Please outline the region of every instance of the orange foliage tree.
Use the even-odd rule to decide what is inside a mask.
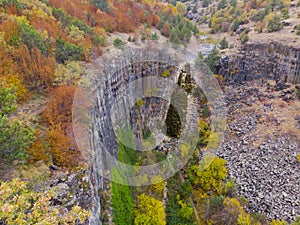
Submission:
[[[66,167],[71,168],[77,165],[78,165],[80,158],[80,153],[74,144],[71,137],[67,136],[65,132],[59,124],[55,125],[52,125],[47,129],[46,142],[48,145],[50,155],[54,164],[61,167]]]
[[[19,27],[19,26],[16,21],[15,21],[11,19],[7,19],[1,24],[0,29],[4,34],[4,41],[8,44],[13,44],[18,33]]]
[[[75,86],[62,86],[55,88],[50,95],[47,105],[41,116],[42,122],[43,122],[48,125],[61,123],[62,125],[68,123],[72,122],[72,108],[73,100],[76,88]]]
[[[29,161],[32,162],[42,160],[49,164],[54,164],[60,167],[71,168],[79,164],[81,160],[81,156],[73,141],[71,137],[67,136],[63,129],[61,128],[60,124],[56,125],[52,124],[47,128],[46,132],[37,131],[35,140],[27,151],[29,152],[30,156]]]
[[[29,150],[28,150],[31,156],[30,160],[33,161],[43,160],[47,162],[51,162],[58,166],[71,168],[79,164],[82,160],[81,155],[76,145],[71,127],[72,127],[72,107],[76,86],[59,86],[51,92],[47,105],[41,115],[42,122],[46,124],[47,128],[45,132],[40,131],[36,133],[36,139]]]
[[[9,74],[13,71],[11,71],[11,66],[13,63],[12,59],[8,53],[4,45],[5,44],[0,42],[0,76]]]
[[[58,36],[62,37],[66,37],[66,34],[64,34],[64,29],[63,29],[59,26],[58,21],[48,16],[46,17],[42,17],[37,13],[39,12],[33,12],[33,13],[29,15],[28,19],[31,23],[36,29],[36,30],[40,30],[47,31],[47,40],[50,44],[54,45],[55,41]]]
[[[170,29],[169,24],[170,23],[166,22],[161,31],[164,36],[169,37],[170,35]]]
[[[31,53],[26,45],[23,45],[13,51],[14,62],[15,62],[13,66],[15,73],[19,74],[22,81],[30,88],[35,88],[38,86],[45,87],[48,89],[52,87],[54,79],[54,74],[56,66],[56,62],[54,56],[45,56],[41,54],[38,48],[34,47]]]

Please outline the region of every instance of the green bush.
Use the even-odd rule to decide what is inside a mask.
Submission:
[[[78,46],[63,40],[63,39],[58,38],[56,41],[56,61],[59,63],[64,63],[69,60],[72,61],[79,61],[84,59],[84,50],[82,45],[78,45]]]
[[[263,10],[259,10],[256,14],[253,15],[251,19],[255,21],[256,22],[263,21],[263,20],[266,16],[267,15],[269,14],[269,9],[267,8]]]
[[[207,56],[204,60],[204,61],[209,67],[212,72],[215,73],[217,72],[218,68],[220,65],[220,61],[221,57],[220,52],[215,46],[214,48]]]
[[[109,10],[109,5],[107,1],[108,0],[91,0],[91,3],[101,10],[107,12],[108,14]]]
[[[218,10],[223,9],[226,7],[227,3],[227,1],[225,0],[219,0],[218,6]]]
[[[54,7],[52,7],[52,15],[58,20],[66,27],[69,27],[71,24],[71,18],[62,8],[58,8],[58,9]]]
[[[209,203],[209,207],[215,211],[221,210],[223,207],[223,203],[225,199],[226,198],[222,195],[219,195],[211,197]]]
[[[240,34],[239,39],[239,41],[240,39],[243,44],[244,44],[249,41],[249,34],[248,36],[249,29],[247,28]]]
[[[86,22],[82,20],[76,19],[78,18],[73,18],[71,21],[69,28],[70,27],[73,25],[79,28],[80,30],[85,32],[86,34],[93,35],[94,31],[93,28],[92,28],[86,24]]]
[[[98,45],[99,44],[103,46],[104,44],[105,46],[105,38],[101,36],[97,35],[99,34],[95,34],[92,36],[92,40],[94,44]]]
[[[167,183],[168,193],[166,207],[166,219],[167,224],[172,225],[184,224],[188,224],[192,225],[197,223],[195,223],[194,213],[191,214],[191,208],[189,204],[189,198],[192,192],[191,190],[188,194],[187,192],[192,189],[189,182],[182,183],[181,184],[180,179],[178,174],[173,177],[169,179],[168,179]]]
[[[157,33],[156,32],[152,34],[151,35],[151,40],[159,40],[159,37]]]
[[[240,23],[238,19],[236,19],[232,22],[231,27],[230,29],[235,32],[239,27]]]
[[[229,3],[232,7],[236,8],[237,4],[237,0],[230,0]]]
[[[3,0],[1,1],[0,2],[0,6],[4,8],[5,9],[6,9],[10,6],[15,6],[17,10],[20,10],[21,8],[21,6],[19,2],[17,1],[19,0]]]
[[[249,36],[250,35],[246,34],[242,36],[241,41],[243,44],[244,44],[249,41]]]
[[[18,19],[19,29],[18,35],[20,37],[18,45],[20,42],[26,45],[31,50],[35,47],[36,47],[40,50],[43,55],[48,55],[50,52],[50,45],[44,40],[39,32],[32,26],[31,26],[27,20],[22,18],[23,19]]]
[[[228,42],[225,37],[220,41],[220,49],[224,49],[228,48]]]
[[[211,2],[211,0],[203,0],[202,3],[202,7],[207,7]]]
[[[160,18],[160,22],[158,26],[159,29],[161,30],[166,28],[166,23],[170,32],[168,36],[168,32],[162,32],[165,36],[169,37],[170,35],[170,42],[175,44],[179,44],[182,42],[189,42],[189,41],[192,36],[192,34],[196,35],[199,31],[196,25],[191,22],[190,21],[185,19],[182,15],[177,15],[173,17],[172,17],[167,13],[163,14],[159,14]]]
[[[124,43],[120,38],[116,38],[113,43],[113,45],[117,48],[122,49],[124,45]]]
[[[290,17],[289,13],[289,9],[287,8],[282,8],[281,10],[281,14],[283,19],[288,19]]]
[[[14,120],[9,119],[9,115],[14,112],[15,112],[16,108],[16,96],[14,92],[14,87],[8,88],[0,86],[0,157],[3,159],[26,159],[27,155],[26,149],[29,147],[33,140],[34,130],[17,119],[12,119]]]
[[[270,32],[272,32],[280,30],[283,28],[283,24],[280,21],[280,16],[275,14],[273,15],[272,15],[268,21],[267,27],[267,31]]]

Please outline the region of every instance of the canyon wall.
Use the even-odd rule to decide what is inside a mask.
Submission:
[[[90,220],[91,225],[102,224],[101,220],[101,216],[104,206],[100,204],[101,192],[109,191],[110,187],[110,173],[115,164],[118,157],[118,146],[117,127],[124,131],[130,127],[132,127],[137,139],[142,136],[143,124],[148,124],[152,117],[161,117],[164,121],[169,104],[153,97],[150,101],[153,108],[150,113],[144,113],[146,104],[142,104],[139,108],[135,106],[140,98],[143,98],[138,96],[153,87],[159,87],[163,85],[158,79],[153,79],[153,83],[149,83],[149,80],[140,78],[155,77],[163,79],[174,83],[177,79],[177,71],[175,70],[167,77],[163,78],[162,73],[167,69],[171,71],[174,66],[174,61],[165,53],[149,51],[134,50],[136,51],[124,53],[124,56],[110,60],[96,62],[99,66],[97,74],[95,74],[93,88],[96,89],[89,94],[93,100],[92,107],[89,112],[92,121],[89,130],[89,139],[90,145],[89,159],[92,172],[91,177],[94,188],[93,195],[94,206]],[[138,80],[142,81],[135,86],[131,84]],[[120,141],[127,146],[133,147],[126,144],[126,139]]]
[[[300,49],[275,42],[270,43],[252,43],[246,44],[239,48],[236,53],[224,56],[221,60],[221,66],[219,73],[225,78],[228,83],[240,83],[244,81],[249,81],[257,79],[270,80],[280,80],[291,83],[300,83]]]

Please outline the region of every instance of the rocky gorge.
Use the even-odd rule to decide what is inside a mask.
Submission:
[[[229,173],[235,180],[238,186],[238,192],[248,200],[248,211],[252,213],[260,213],[271,219],[282,219],[290,221],[300,214],[300,167],[296,156],[300,154],[300,134],[298,118],[300,111],[299,94],[300,72],[300,49],[273,42],[271,43],[251,43],[241,46],[236,52],[225,55],[221,60],[221,65],[219,72],[224,78],[227,84],[224,89],[226,100],[229,121],[224,143],[219,149],[217,154],[221,157],[226,159]]]
[[[268,45],[264,44],[250,44],[243,47],[235,54],[224,56],[221,60],[221,65],[219,72],[227,83],[223,88],[228,115],[228,120],[224,141],[218,149],[217,155],[227,160],[228,175],[236,181],[239,195],[245,197],[248,202],[247,210],[252,213],[261,213],[269,219],[283,219],[291,222],[300,212],[300,168],[296,155],[300,154],[299,121],[300,103],[297,94],[299,90],[300,74],[299,63],[300,57],[298,49],[285,47],[277,43]],[[167,67],[170,71],[174,62],[165,54],[158,57],[165,57],[166,65],[158,60],[151,61],[157,56],[150,54],[145,54],[147,64],[137,59],[138,65],[126,60],[120,63],[123,67],[116,69],[117,61],[107,64],[108,79],[99,82],[104,85],[104,89],[97,89],[94,96],[96,104],[92,114],[93,126],[89,128],[93,138],[90,146],[93,150],[89,156],[91,160],[91,197],[93,204],[92,216],[89,224],[101,224],[102,217],[106,213],[107,220],[112,222],[112,210],[109,204],[110,181],[108,180],[112,163],[107,153],[101,151],[100,143],[104,144],[113,156],[117,156],[117,145],[113,128],[114,122],[110,107],[113,101],[120,99],[125,90],[130,89],[128,83],[133,80],[150,75],[161,76]],[[118,112],[125,112],[118,115],[130,118],[131,112],[126,110],[126,106],[138,101],[140,97],[136,97],[118,105]],[[157,108],[152,109],[154,115],[165,118],[166,114],[161,111],[169,106],[153,100],[152,105]],[[141,120],[146,121],[151,120],[151,112]],[[179,79],[175,76],[171,76],[166,79]],[[143,83],[143,87],[150,87],[148,83]],[[136,136],[142,136],[141,129]],[[140,129],[135,123],[136,130]]]

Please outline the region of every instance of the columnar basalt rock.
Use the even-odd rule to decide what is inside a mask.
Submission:
[[[90,220],[90,224],[101,224],[100,218],[101,213],[100,197],[99,192],[107,189],[110,185],[108,180],[103,177],[109,178],[111,169],[114,164],[112,158],[118,159],[118,145],[115,127],[120,126],[121,130],[131,127],[137,138],[141,138],[142,132],[144,127],[140,126],[151,120],[151,117],[160,117],[164,122],[169,104],[169,103],[158,98],[151,98],[148,102],[154,110],[145,112],[146,109],[144,105],[136,108],[138,98],[130,93],[143,93],[154,85],[161,89],[162,83],[149,84],[146,79],[141,79],[147,77],[157,77],[175,83],[178,78],[177,71],[174,65],[175,63],[167,53],[157,53],[138,50],[126,53],[126,57],[114,58],[112,54],[112,61],[103,62],[100,58],[101,64],[94,63],[100,68],[96,68],[101,74],[97,74],[91,79],[94,83],[95,90],[90,91],[89,95],[92,99],[92,109],[90,109],[90,140],[89,149],[90,147],[89,159],[92,172],[92,176],[94,189],[93,196],[94,207]],[[142,82],[136,87],[142,90],[132,90],[131,83],[136,82],[138,79]],[[172,71],[168,77],[162,78],[162,72],[167,69]],[[141,116],[141,121],[138,121],[138,116]],[[118,124],[119,120],[123,123]]]
[[[109,189],[111,180],[120,184],[141,185],[140,174],[150,176],[146,183],[143,181],[142,185],[151,184],[151,177],[157,173],[165,179],[173,175],[180,166],[186,163],[195,148],[199,136],[198,121],[199,113],[198,109],[197,98],[193,97],[193,88],[198,85],[203,91],[210,102],[212,111],[214,116],[212,120],[216,133],[218,133],[221,141],[225,127],[223,121],[227,116],[220,104],[224,101],[220,87],[209,69],[202,61],[195,63],[186,50],[163,44],[155,46],[151,45],[147,46],[137,46],[116,52],[112,51],[107,55],[100,58],[95,62],[88,78],[83,80],[82,92],[77,91],[73,107],[73,117],[74,135],[79,147],[91,167],[91,179],[93,184],[92,195],[94,205],[89,224],[102,224],[99,219],[104,211],[111,210],[103,207],[100,203],[102,193]],[[160,126],[146,127],[158,122],[163,125],[166,121],[167,113],[171,103],[177,109],[181,124],[180,140],[189,146],[186,154],[175,155],[169,159],[152,165],[140,166],[138,174],[131,175],[132,166],[118,161],[118,142],[131,149],[142,150],[149,143],[143,143],[144,133],[148,129],[152,131],[159,130]],[[131,129],[135,135],[136,140],[132,142],[132,136],[122,135]],[[120,171],[123,176],[112,175],[111,171]],[[180,86],[178,79],[180,74],[184,75]],[[160,130],[157,135],[165,134],[164,130]]]
[[[249,81],[257,79],[272,80],[280,80],[291,83],[300,83],[300,49],[275,42],[270,43],[251,43],[243,45],[235,54],[227,55],[221,59],[221,68],[219,71],[226,79],[228,83],[240,83],[245,81]]]

